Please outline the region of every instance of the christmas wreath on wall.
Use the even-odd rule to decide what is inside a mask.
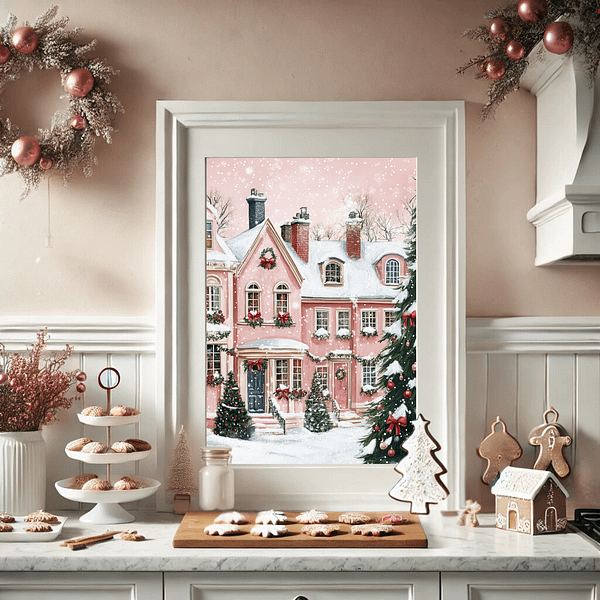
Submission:
[[[255,360],[249,359],[244,359],[243,364],[245,373],[249,371],[256,373],[267,369],[268,362],[267,359],[260,358]]]
[[[60,73],[62,85],[68,93],[69,108],[54,113],[50,129],[39,130],[36,136],[24,135],[20,128],[7,118],[0,120],[0,176],[16,172],[22,177],[25,186],[22,197],[38,186],[43,173],[51,170],[61,172],[65,185],[77,167],[81,166],[85,175],[90,176],[97,159],[93,154],[96,138],[100,136],[111,144],[113,128],[111,116],[124,110],[117,97],[103,87],[117,71],[98,58],[84,58],[97,44],[96,39],[82,46],[73,40],[81,29],[66,31],[67,17],[54,21],[59,7],[54,6],[37,19],[34,24],[17,27],[17,18],[10,13],[6,26],[0,28],[0,92],[12,81],[19,79],[22,73],[40,69],[57,69]]]
[[[528,56],[540,41],[549,52],[557,54],[573,53],[579,57],[587,69],[591,83],[595,78],[600,62],[600,15],[597,0],[518,0],[520,2],[489,11],[484,16],[488,23],[465,32],[464,36],[487,45],[487,51],[471,60],[457,71],[461,75],[471,68],[476,68],[476,77],[490,80],[487,103],[483,107],[482,118],[486,118],[512,92],[519,88],[521,78],[528,65]]]
[[[276,267],[277,258],[272,247],[268,247],[263,249],[260,255],[260,259],[259,266],[267,270],[270,270]]]

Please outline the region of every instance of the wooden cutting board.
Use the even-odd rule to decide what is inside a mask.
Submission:
[[[173,540],[173,547],[178,548],[403,548],[427,548],[427,538],[418,517],[407,513],[401,513],[410,521],[405,524],[393,526],[393,533],[377,537],[351,534],[351,525],[337,522],[341,512],[327,512],[329,518],[323,523],[338,524],[340,529],[329,537],[321,536],[314,537],[300,532],[303,525],[296,521],[297,512],[286,512],[288,533],[280,537],[263,537],[251,535],[250,531],[255,523],[257,512],[243,512],[250,523],[239,526],[241,532],[235,535],[221,536],[211,536],[204,533],[204,528],[214,522],[220,511],[212,512],[190,512],[185,514]],[[385,515],[391,513],[379,512],[366,512],[372,519],[375,524]]]

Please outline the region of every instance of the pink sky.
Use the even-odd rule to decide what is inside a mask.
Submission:
[[[265,206],[266,214],[276,226],[290,220],[302,206],[307,206],[312,224],[342,224],[348,215],[348,200],[358,192],[369,192],[377,210],[392,215],[402,212],[407,201],[416,193],[416,159],[412,158],[234,158],[207,158],[207,192],[217,190],[226,198],[231,197],[235,208],[234,224],[223,233],[229,239],[248,228],[248,211],[246,199],[253,187],[268,197]]]

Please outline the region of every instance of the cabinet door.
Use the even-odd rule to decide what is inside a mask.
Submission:
[[[163,594],[162,573],[79,572],[58,573],[36,572],[6,572],[0,574],[0,600],[123,600],[162,600]]]
[[[535,598],[542,598],[546,600],[595,600],[600,597],[600,574],[596,573],[518,572],[490,573],[483,572],[479,573],[442,573],[442,600],[507,600],[531,600]]]
[[[284,573],[278,572],[266,573],[219,572],[221,573],[165,573],[165,600],[365,600],[373,597],[379,600],[437,600],[439,596],[439,573],[392,573],[388,572],[376,573],[368,572],[352,573],[346,572]]]

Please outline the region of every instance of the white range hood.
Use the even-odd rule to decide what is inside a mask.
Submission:
[[[600,264],[600,87],[597,79],[592,86],[584,67],[577,59],[552,54],[537,46],[530,54],[530,63],[521,80],[521,86],[537,96],[537,182],[536,205],[527,213],[527,218],[536,228],[536,265],[561,264]]]

